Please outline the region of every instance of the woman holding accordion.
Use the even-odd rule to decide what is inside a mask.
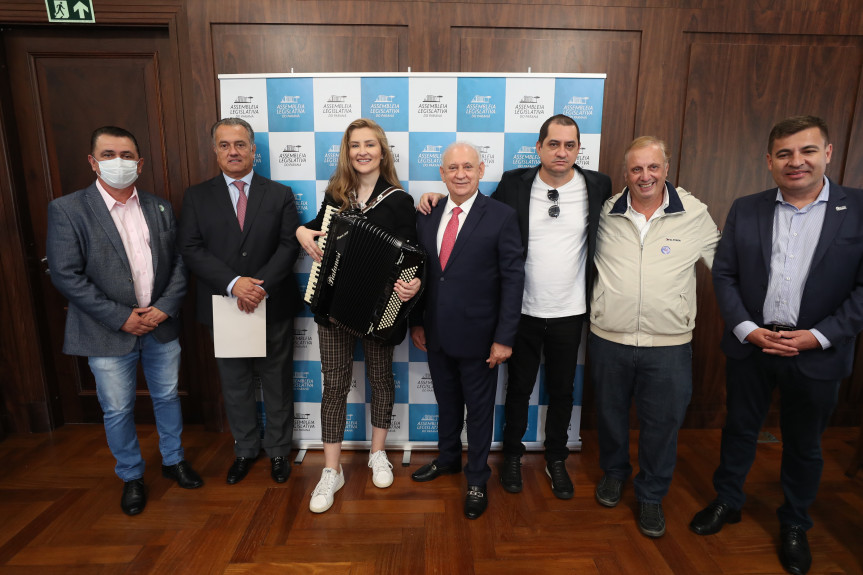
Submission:
[[[321,231],[327,206],[333,206],[341,212],[353,208],[362,210],[370,222],[405,240],[416,243],[415,212],[413,200],[401,187],[396,173],[393,156],[383,129],[371,119],[357,119],[349,125],[341,141],[337,168],[330,179],[319,213],[314,220],[297,229],[296,236],[304,250],[318,263],[324,255],[315,240],[326,233]],[[324,445],[325,465],[319,482],[312,493],[310,507],[311,512],[322,513],[332,506],[335,494],[345,483],[339,460],[346,422],[346,403],[352,380],[353,351],[356,343],[354,336],[323,318],[316,317],[323,377],[323,392],[321,406],[322,438]],[[385,453],[385,442],[391,420],[395,391],[392,363],[394,346],[402,342],[407,331],[404,321],[386,342],[363,340],[366,370],[372,389],[371,415],[372,443],[368,465],[372,470],[373,483],[380,488],[389,487],[393,481],[392,466]],[[417,278],[407,283],[400,280],[393,287],[401,301],[408,301],[418,293],[421,281]]]

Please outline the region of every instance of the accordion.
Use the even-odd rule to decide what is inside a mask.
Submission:
[[[424,278],[425,253],[421,248],[411,245],[369,221],[365,216],[358,212],[337,213],[337,208],[328,205],[321,228],[328,234],[318,237],[318,244],[323,252],[322,261],[313,263],[304,299],[316,316],[323,317],[357,337],[386,341],[397,325],[406,318],[417,298],[402,303],[392,287],[398,279],[408,282],[417,277]]]

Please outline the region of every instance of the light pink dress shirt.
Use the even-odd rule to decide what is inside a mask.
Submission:
[[[125,204],[115,201],[97,179],[96,184],[120,235],[131,268],[132,278],[138,306],[143,308],[150,306],[154,282],[154,273],[149,230],[140,205],[136,187]]]

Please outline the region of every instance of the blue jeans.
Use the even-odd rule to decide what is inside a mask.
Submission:
[[[182,423],[181,407],[178,395],[178,373],[180,361],[180,348],[179,339],[162,344],[151,335],[139,337],[135,350],[125,355],[112,357],[89,357],[88,362],[96,381],[97,396],[104,414],[104,424],[109,447],[116,460],[115,473],[125,482],[143,477],[145,464],[141,454],[134,421],[134,408],[136,397],[137,363],[141,361],[153,405],[159,439],[159,447],[164,465],[174,465],[185,459],[181,443]]]
[[[638,455],[639,471],[633,482],[637,500],[646,503],[660,503],[668,491],[676,462],[677,436],[691,398],[692,388],[692,353],[690,344],[655,347],[639,347],[616,344],[591,333],[588,338],[592,381],[595,389],[601,469],[611,477],[625,481],[633,471],[629,459],[629,418],[630,406],[634,397],[639,424]]]

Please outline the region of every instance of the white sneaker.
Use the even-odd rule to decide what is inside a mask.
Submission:
[[[312,493],[310,503],[310,511],[317,513],[322,513],[328,510],[332,505],[334,501],[334,494],[345,484],[341,464],[338,471],[331,468],[324,468],[319,482]]]
[[[389,462],[384,450],[380,450],[374,453],[370,453],[369,458],[368,467],[373,469],[373,484],[379,488],[388,488],[393,482],[393,475],[392,471],[393,465]]]

